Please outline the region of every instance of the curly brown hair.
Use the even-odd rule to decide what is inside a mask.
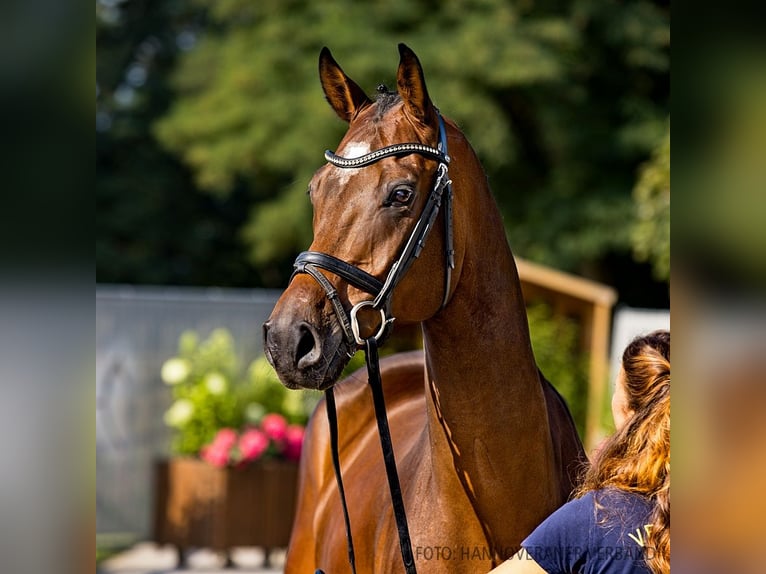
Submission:
[[[670,332],[661,330],[634,339],[626,348],[622,356],[623,379],[629,410],[633,411],[622,428],[606,440],[587,469],[575,496],[581,496],[590,491],[611,487],[646,496],[652,503],[651,525],[647,537],[645,559],[653,574],[666,574],[670,572]]]

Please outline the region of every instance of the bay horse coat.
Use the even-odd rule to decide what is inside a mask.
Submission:
[[[438,216],[421,253],[393,293],[391,312],[398,323],[421,323],[425,350],[384,359],[381,365],[385,396],[411,538],[418,572],[482,572],[510,557],[530,531],[568,498],[584,455],[573,421],[561,397],[541,375],[535,363],[518,275],[499,213],[478,158],[458,126],[445,117],[453,192],[454,272],[445,294],[445,222]],[[387,158],[360,168],[346,169],[327,163],[315,173],[308,190],[314,211],[312,251],[327,253],[383,281],[422,210],[434,181],[437,162],[418,153]],[[404,571],[365,372],[336,384],[340,439],[339,450],[359,573]],[[438,113],[428,93],[420,61],[409,48],[401,44],[396,93],[382,92],[374,101],[344,73],[325,47],[320,56],[320,80],[331,108],[350,126],[335,152],[342,157],[357,157],[399,142],[417,142],[434,148],[438,143]],[[309,275],[295,275],[264,326],[264,349],[285,386],[323,390],[335,384],[354,347],[347,339],[324,289]],[[349,571],[344,523],[331,460],[326,415],[321,403],[309,423],[301,466],[298,507],[286,562],[287,573],[309,573],[320,567],[330,574]],[[371,296],[333,273],[322,272],[346,310]],[[359,317],[360,329],[375,333],[375,313]]]

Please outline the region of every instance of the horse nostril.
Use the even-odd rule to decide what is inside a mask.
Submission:
[[[319,341],[312,326],[307,323],[301,323],[298,329],[299,334],[296,349],[295,359],[298,368],[304,368],[309,367],[317,363],[321,355]]]

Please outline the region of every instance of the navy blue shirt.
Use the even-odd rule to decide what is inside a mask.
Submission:
[[[548,574],[651,574],[644,558],[644,549],[652,506],[645,497],[615,489],[605,489],[590,492],[565,504],[547,518],[522,542],[522,546]]]

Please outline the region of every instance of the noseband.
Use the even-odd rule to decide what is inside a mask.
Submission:
[[[448,173],[447,137],[443,119],[437,110],[439,125],[438,149],[418,143],[401,143],[382,148],[357,158],[343,158],[328,150],[324,154],[328,162],[339,168],[362,168],[388,157],[418,154],[438,162],[434,183],[426,203],[401,252],[390,268],[384,282],[357,267],[328,254],[309,250],[298,255],[293,276],[302,273],[310,275],[322,286],[333,308],[350,347],[364,349],[373,402],[405,571],[409,574],[416,573],[403,500],[385,408],[378,356],[378,346],[388,335],[394,318],[390,316],[392,293],[416,258],[420,255],[443,201],[445,229],[445,270],[444,293],[440,309],[446,305],[449,299],[454,258],[452,219],[452,191]],[[352,571],[356,572],[352,534],[339,461],[337,417],[333,387],[326,390],[326,404],[330,433],[331,453],[345,521],[349,561]],[[359,302],[347,313],[340,300],[336,289],[319,269],[333,273],[358,289],[371,295],[373,299]],[[365,339],[361,336],[357,315],[365,306],[380,312],[380,325],[376,334]]]
[[[450,159],[447,153],[446,131],[442,117],[437,111],[439,123],[439,141],[438,149],[418,143],[399,143],[379,149],[357,158],[347,158],[341,157],[328,150],[324,154],[326,160],[334,166],[342,168],[359,168],[371,165],[387,157],[417,154],[439,162],[433,186],[425,205],[402,250],[382,282],[368,272],[328,254],[315,251],[305,251],[298,255],[294,264],[294,274],[306,273],[313,277],[323,288],[332,305],[347,341],[352,348],[363,348],[366,340],[361,336],[357,316],[360,309],[370,307],[380,313],[381,323],[374,337],[379,344],[388,336],[394,318],[390,316],[390,308],[393,291],[414,261],[420,255],[443,201],[444,203],[445,240],[445,271],[444,294],[440,310],[448,303],[451,284],[451,274],[455,266],[454,257],[452,220],[452,191],[447,168]],[[347,313],[340,301],[336,290],[318,269],[323,269],[340,277],[356,288],[371,295],[375,298],[359,302]]]

